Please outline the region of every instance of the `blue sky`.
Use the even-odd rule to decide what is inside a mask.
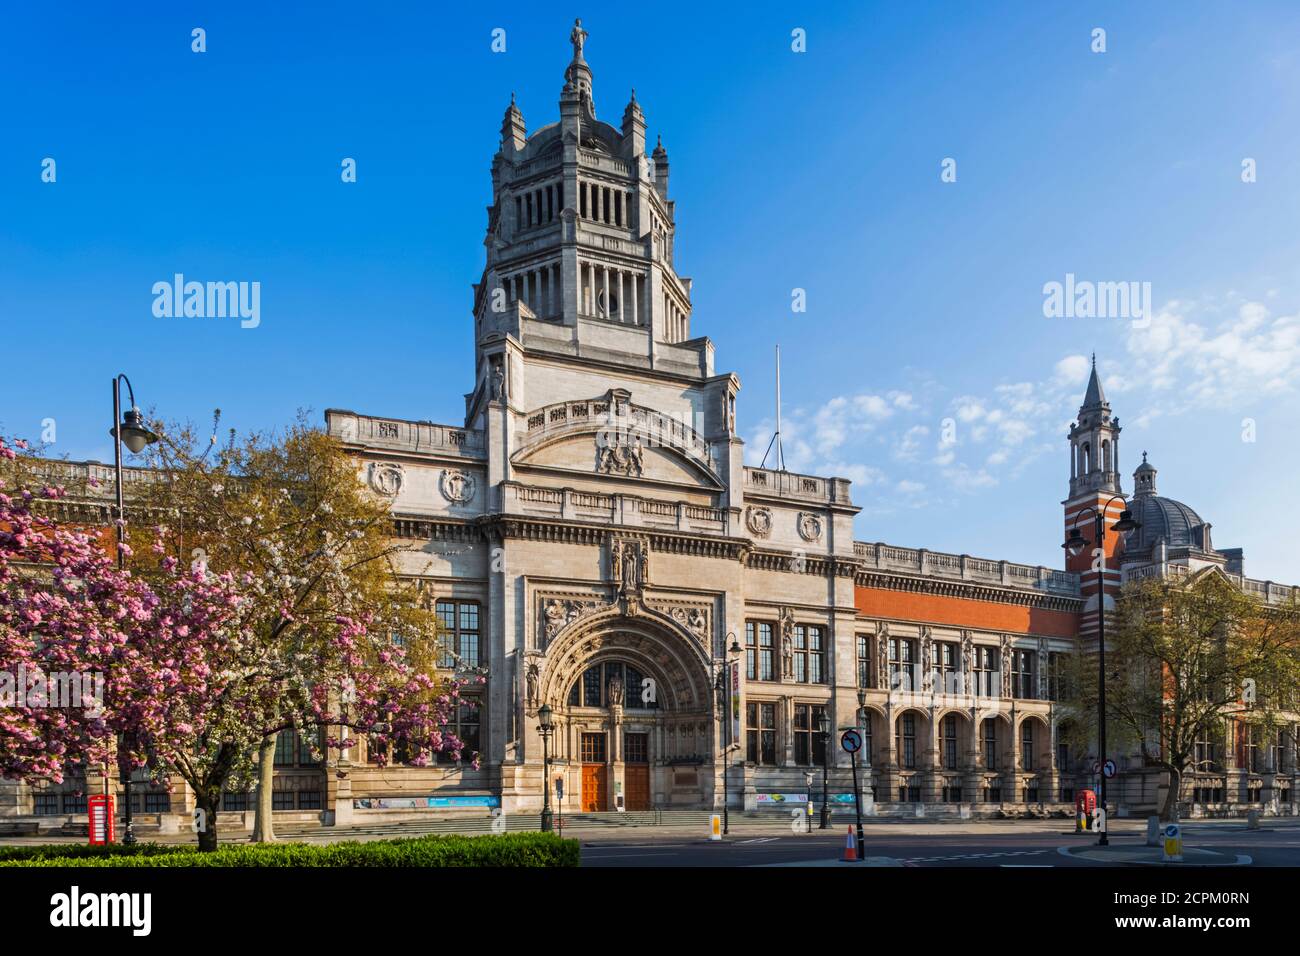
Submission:
[[[479,6],[468,12],[425,4],[255,4],[9,5],[0,15],[0,313],[13,356],[0,383],[0,431],[37,438],[47,417],[58,426],[53,453],[111,460],[106,383],[118,370],[129,373],[142,403],[171,418],[205,419],[214,406],[241,430],[285,424],[302,407],[458,422],[471,378],[471,285],[481,274],[490,162],[512,89],[531,129],[555,120],[573,15],[583,15],[599,116],[617,123],[631,87],[671,155],[679,271],[695,279],[693,331],[714,338],[718,367],[742,377],[739,426],[756,460],[772,433],[772,345],[782,344],[788,467],[855,478],[859,538],[1059,566],[1068,461],[1064,434],[1082,394],[1087,355],[1094,350],[1123,433],[1120,463],[1126,479],[1148,449],[1164,494],[1186,501],[1214,524],[1216,545],[1245,547],[1249,575],[1300,584],[1300,514],[1295,507],[1300,370],[1300,125],[1300,9],[1289,3],[746,4],[721,7],[669,3]],[[174,275],[261,282],[261,324],[153,317],[151,286]],[[1044,318],[1042,287],[1070,272],[1082,280],[1151,282],[1154,316],[1145,329],[1125,319]],[[340,183],[341,158],[357,159],[358,183]],[[207,30],[207,53],[190,52],[193,27]],[[506,29],[507,52],[491,52],[491,30]],[[40,181],[44,158],[56,159],[57,182]],[[793,29],[807,31],[807,53],[791,51]],[[791,312],[794,288],[806,289],[807,312]],[[956,160],[956,182],[940,181],[944,159]],[[1242,182],[1242,160],[1254,159],[1258,181]],[[1106,30],[1106,52],[1092,52],[1094,28]],[[954,421],[956,442],[941,442],[944,419]]]

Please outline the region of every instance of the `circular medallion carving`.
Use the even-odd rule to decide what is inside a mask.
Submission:
[[[390,497],[395,497],[400,491],[404,482],[404,476],[401,466],[393,463],[373,463],[370,473],[370,485],[377,493]]]
[[[804,512],[800,512],[797,521],[797,528],[800,535],[804,540],[812,542],[819,541],[823,533],[823,523],[821,517],[815,514]]]
[[[475,480],[474,476],[460,469],[448,469],[443,471],[440,480],[440,491],[449,502],[460,504],[465,504],[473,499],[475,488]]]
[[[772,527],[772,514],[769,508],[749,507],[746,514],[746,526],[753,535],[760,538],[766,538],[770,535]]]

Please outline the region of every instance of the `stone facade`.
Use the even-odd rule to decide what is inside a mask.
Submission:
[[[715,369],[713,344],[692,334],[691,282],[674,265],[675,214],[663,144],[646,153],[646,119],[633,95],[617,128],[598,120],[580,24],[559,102],[560,120],[530,132],[512,99],[493,166],[484,273],[473,289],[474,371],[463,424],[446,425],[328,410],[325,427],[355,454],[363,482],[390,501],[408,575],[417,579],[448,625],[448,670],[483,677],[477,707],[463,714],[462,734],[481,752],[481,766],[378,767],[363,744],[321,768],[289,757],[278,778],[287,812],[336,824],[499,806],[506,812],[537,812],[543,801],[543,746],[537,713],[544,703],[556,714],[547,754],[565,793],[564,810],[719,807],[725,789],[734,808],[778,807],[822,789],[817,714],[829,717],[830,791],[851,802],[851,768],[837,741],[843,727],[867,732],[862,772],[873,812],[909,814],[1027,812],[1068,805],[1092,758],[1062,749],[1053,656],[1071,651],[1098,606],[1079,564],[1066,571],[852,540],[856,506],[849,480],[745,466],[735,423],[739,378]],[[1118,430],[1094,376],[1072,440],[1067,523],[1093,499],[1118,491]],[[1136,807],[1154,805],[1159,783],[1136,771],[1111,792]],[[31,787],[0,788],[0,814],[29,817],[36,803]],[[1168,572],[1168,551],[1114,571],[1113,576]],[[1294,776],[1294,746],[1267,780],[1270,801]],[[173,816],[191,805],[182,787],[169,802]],[[1224,785],[1250,797],[1247,772]]]

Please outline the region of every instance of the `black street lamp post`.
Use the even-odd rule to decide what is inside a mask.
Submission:
[[[122,373],[112,379],[113,423],[110,434],[114,439],[114,458],[116,493],[116,516],[117,566],[119,571],[125,570],[125,522],[123,472],[121,448],[124,443],[132,454],[138,454],[148,445],[158,441],[158,436],[144,425],[142,415],[135,401],[132,387],[128,378]],[[133,844],[137,842],[133,830],[131,786],[133,771],[128,770],[124,777],[124,844]],[[123,382],[127,386],[131,409],[122,415],[120,388]]]
[[[1089,505],[1077,514],[1069,535],[1063,546],[1072,557],[1082,552],[1087,543],[1078,528],[1079,519],[1087,512],[1092,512],[1094,520],[1094,545],[1100,552],[1097,567],[1098,582],[1097,605],[1098,635],[1098,741],[1099,761],[1102,765],[1099,786],[1099,801],[1104,821],[1106,812],[1106,788],[1105,763],[1107,759],[1106,728],[1105,610],[1106,566],[1105,543],[1105,516],[1114,500],[1125,501],[1121,495],[1114,495],[1099,510]],[[1142,526],[1133,519],[1131,511],[1125,506],[1120,518],[1110,529],[1126,535]],[[1108,845],[1107,825],[1103,823],[1098,842],[1100,846]]]
[[[729,834],[729,777],[730,755],[735,745],[731,738],[731,657],[739,654],[741,649],[734,633],[729,632],[727,636],[731,643],[726,647],[726,656],[715,680],[715,690],[721,713],[723,726],[721,738],[723,800],[722,831],[724,835]]]
[[[552,710],[548,704],[543,704],[538,711],[539,725],[537,729],[541,735],[543,748],[543,775],[544,799],[540,822],[540,829],[544,832],[550,832],[553,826],[550,802],[549,747],[549,739],[553,731],[553,715]]]
[[[822,798],[819,819],[819,829],[828,829],[830,825],[830,810],[828,796],[828,775],[829,753],[828,746],[830,721],[825,709],[823,708],[817,720],[817,735],[821,745],[823,774],[822,787]]]

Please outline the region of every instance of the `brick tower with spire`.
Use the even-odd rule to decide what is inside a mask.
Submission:
[[[1111,608],[1120,588],[1120,570],[1118,556],[1122,549],[1122,536],[1110,530],[1124,509],[1119,472],[1119,438],[1121,430],[1118,418],[1113,417],[1099,378],[1094,353],[1091,371],[1083,403],[1069,432],[1070,456],[1069,496],[1063,501],[1066,537],[1076,526],[1088,544],[1078,555],[1065,554],[1065,570],[1081,574],[1085,606],[1079,635],[1086,641],[1096,636],[1099,585],[1096,570],[1103,570],[1105,605]],[[1104,512],[1107,529],[1102,549],[1095,540],[1095,512]]]

